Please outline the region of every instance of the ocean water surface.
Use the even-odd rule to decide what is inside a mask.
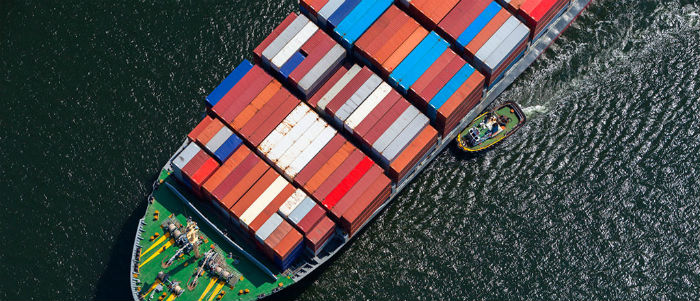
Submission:
[[[597,0],[530,69],[499,98],[519,102],[530,117],[526,127],[495,149],[479,156],[467,156],[449,146],[334,262],[282,296],[301,300],[570,299],[700,299],[700,2],[679,0],[633,1]],[[145,210],[145,198],[159,170],[204,113],[204,98],[243,58],[252,58],[252,50],[290,11],[297,11],[297,1],[6,1],[0,2],[0,117],[0,232],[0,299],[103,299],[129,299],[128,264],[137,222]]]

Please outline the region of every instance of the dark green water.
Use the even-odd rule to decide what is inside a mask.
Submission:
[[[333,299],[699,299],[700,293],[700,5],[697,1],[597,1],[502,97],[520,102],[531,117],[526,127],[495,150],[471,159],[451,149],[444,152],[333,264],[290,293],[290,297],[308,300]],[[203,99],[230,70],[241,61],[288,12],[296,9],[296,1],[121,1],[4,1],[0,1],[0,201],[0,299],[128,299],[128,261],[137,219],[143,214],[145,197],[155,175],[203,113]]]

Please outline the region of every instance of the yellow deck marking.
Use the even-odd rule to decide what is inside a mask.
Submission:
[[[176,296],[174,293],[170,295],[166,300],[167,301],[171,301],[175,299],[176,297]]]
[[[205,289],[205,290],[199,298],[198,301],[201,301],[207,293],[213,286],[216,282],[217,278],[215,278],[215,277],[211,279],[209,283]]]
[[[143,295],[144,297],[150,293],[160,282],[160,280],[156,279],[156,280],[151,286],[148,291],[144,294]]]
[[[225,284],[225,282],[221,281],[223,282],[219,282],[212,293],[208,301],[212,301],[223,287]]]
[[[144,255],[152,250],[157,246],[163,242],[171,234],[167,233],[166,233],[156,240],[146,251],[142,252],[139,259],[141,259]]]
[[[161,248],[153,254],[147,259],[140,264],[139,267],[140,268],[154,258],[160,254],[166,249],[170,247],[174,242],[174,241],[175,240],[171,239]]]

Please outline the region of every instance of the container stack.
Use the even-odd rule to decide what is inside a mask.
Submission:
[[[396,68],[417,45],[427,36],[429,32],[421,26],[412,18],[402,11],[397,7],[392,5],[357,41],[355,45],[356,52],[361,59],[370,65],[375,67],[380,74],[385,78]]]
[[[284,202],[277,212],[287,221],[296,227],[307,239],[305,240],[307,248],[311,254],[318,255],[335,231],[336,226],[334,222],[327,217],[326,210],[321,207],[301,190],[297,190],[293,195]]]
[[[242,140],[236,135],[226,126],[217,119],[206,116],[188,135],[189,140],[196,142],[221,163],[225,162],[242,143]]]
[[[219,167],[219,163],[198,146],[195,142],[190,142],[171,162],[175,177],[179,180],[196,195],[202,197],[201,188],[204,183]]]
[[[430,30],[435,30],[440,21],[449,13],[460,0],[443,0],[439,1],[429,0],[400,0],[396,2],[402,6],[424,26]]]
[[[455,47],[486,76],[486,85],[491,86],[500,80],[509,67],[523,55],[527,45],[530,31],[526,25],[521,22],[513,15],[496,2],[492,0],[462,0],[438,23],[438,30],[451,40]]]
[[[368,68],[355,65],[350,68],[341,67],[308,103],[313,106],[320,112],[328,116],[341,128],[361,142],[387,170],[393,181],[400,182],[412,167],[411,162],[416,162],[436,144],[437,132],[429,124],[429,119],[402,97],[388,84]],[[405,163],[391,164],[401,157]]]
[[[515,14],[521,17],[531,30],[531,39],[536,40],[547,31],[545,29],[557,18],[564,13],[569,6],[571,0],[498,0],[499,3]]]
[[[294,207],[287,222],[270,222],[279,216],[277,212],[283,212],[293,204],[310,198],[301,190],[296,188],[247,147],[243,146],[238,148],[222,166],[211,175],[202,187],[206,195],[214,201],[225,216],[229,216],[230,220],[243,231],[257,239],[259,248],[284,271],[302,251],[302,245],[308,246],[311,253],[317,254],[334,233],[335,223],[327,220],[326,211],[311,200],[312,204],[302,203],[304,208],[311,208],[307,211]],[[318,232],[324,232],[320,237]]]
[[[345,49],[339,45],[314,23],[305,16],[292,13],[254,50],[255,57],[263,64],[275,72],[282,81],[287,81],[303,95],[311,95],[341,63],[346,55]]]
[[[307,193],[323,208],[331,213],[336,220],[341,220],[344,210],[361,202],[361,197],[366,197],[381,204],[389,196],[381,192],[390,191],[390,180],[383,174],[383,170],[371,159],[341,136],[312,109],[304,103],[299,103],[257,147],[259,152],[272,162]],[[384,189],[369,194],[370,183],[376,183]],[[372,209],[372,203],[356,210],[363,212]],[[365,221],[358,218],[352,224]],[[349,226],[346,231],[350,231]]]
[[[303,251],[302,235],[275,212],[261,227],[255,234],[256,241],[267,256],[273,259],[276,265],[282,270],[286,270]]]
[[[301,0],[300,5],[302,12],[326,29],[333,32],[342,45],[348,49],[351,49],[355,42],[392,4],[393,0]]]
[[[389,196],[383,192],[390,191],[390,181],[377,164],[349,142],[311,108],[286,91],[278,81],[268,76],[259,67],[255,66],[243,76],[215,106],[212,111],[257,149],[258,153],[277,170],[301,187],[326,211],[331,211],[338,204],[348,207],[354,206],[361,194],[373,201],[355,209],[362,213],[375,207],[377,203],[381,204]],[[231,214],[240,219],[239,207],[248,204],[224,195],[223,188],[215,188],[210,192],[214,198],[219,197],[225,208],[231,208]],[[363,194],[370,188],[368,184],[370,179],[377,182],[381,189],[373,190],[375,194]],[[359,215],[348,224],[346,231],[350,232],[350,226],[364,222],[363,215]],[[403,154],[403,163],[396,166],[408,165],[414,158]],[[324,237],[320,236],[311,248],[317,250]],[[334,218],[339,221],[342,217],[342,212],[337,208]],[[260,178],[258,182],[263,180],[264,174],[257,174]],[[346,193],[351,190],[355,192],[346,197]],[[306,227],[303,231],[311,231],[312,227]],[[429,145],[428,140],[423,138],[422,142]],[[253,79],[259,79],[257,83],[250,82]],[[241,198],[238,192],[232,195]],[[349,149],[353,155],[346,154]],[[341,144],[347,146],[341,150]]]
[[[230,74],[209,94],[206,98],[207,107],[210,108],[217,104],[220,99],[227,93],[246,73],[252,69],[253,64],[246,60],[243,60]]]

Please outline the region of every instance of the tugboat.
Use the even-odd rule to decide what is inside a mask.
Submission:
[[[519,106],[513,102],[506,102],[493,110],[485,113],[479,116],[466,127],[457,137],[458,147],[467,152],[480,152],[489,149],[511,135],[525,124],[526,118]]]

